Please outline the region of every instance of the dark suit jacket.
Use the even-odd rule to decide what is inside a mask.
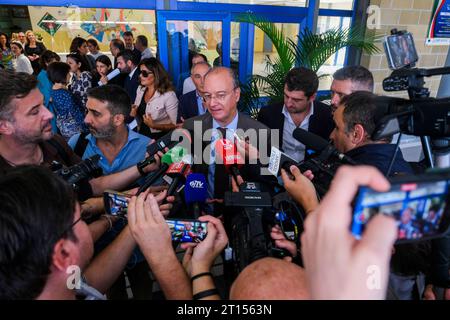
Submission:
[[[198,108],[197,101],[196,90],[187,93],[181,96],[180,100],[179,101],[179,113],[178,111],[179,118],[182,117],[186,120],[193,117],[198,116]]]
[[[131,78],[127,75],[124,81],[124,88],[128,94],[132,103],[134,103],[134,102],[136,98],[136,92],[139,85],[139,80],[140,70],[138,67]]]
[[[334,128],[334,123],[330,106],[318,101],[314,101],[314,114],[310,117],[308,131],[318,135],[327,140],[328,140],[331,133]],[[284,121],[285,117],[282,113],[284,103],[278,103],[262,108],[261,109],[258,115],[258,121],[259,121],[272,129],[279,129],[279,147],[283,148],[283,135]]]
[[[195,144],[202,143],[202,148],[197,147],[201,152],[202,154],[194,154],[194,158],[203,156],[203,151],[210,143],[210,141],[203,141],[203,133],[207,130],[212,128],[212,117],[210,113],[205,113],[205,114],[188,119],[184,123],[182,127],[190,131],[192,138],[192,152],[196,152]],[[240,171],[245,181],[261,182],[266,184],[274,182],[273,177],[265,176],[261,176],[261,163],[256,164],[247,164],[242,167]],[[237,128],[245,130],[252,129],[259,130],[263,129],[268,130],[268,128],[263,124],[242,113],[239,113]],[[201,164],[194,164],[192,168],[193,172],[202,173],[207,177],[208,173],[208,165],[204,162]],[[200,122],[202,126],[202,132],[194,132],[194,122]],[[270,133],[269,131],[266,141],[262,142],[267,144],[268,156],[270,156]]]
[[[133,53],[134,58],[135,56],[136,61],[141,61],[141,57],[142,55],[140,51],[134,47],[133,51],[132,51]]]

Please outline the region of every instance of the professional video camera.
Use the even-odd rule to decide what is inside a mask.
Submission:
[[[422,143],[429,166],[433,166],[431,151],[430,137],[435,138],[441,138],[450,136],[450,98],[437,99],[429,97],[430,91],[424,87],[424,78],[436,75],[450,74],[450,67],[427,69],[413,68],[418,59],[412,35],[405,31],[399,31],[393,29],[390,36],[386,37],[384,45],[390,68],[394,70],[390,76],[383,81],[383,89],[388,92],[407,90],[410,100],[397,98],[379,97],[378,103],[382,114],[372,137],[375,141],[396,133],[403,133],[411,135],[421,136]],[[448,148],[448,143],[440,144],[441,148]]]
[[[240,192],[225,192],[224,199],[224,203],[226,207],[238,207],[242,210],[234,211],[231,221],[231,228],[230,245],[233,250],[233,260],[236,271],[239,272],[252,262],[269,255],[270,243],[263,221],[266,214],[270,213],[272,206],[272,202],[271,195],[267,192],[261,192],[260,185],[255,182],[244,182],[240,187]]]
[[[303,229],[304,212],[297,205],[286,192],[279,193],[273,197],[267,192],[261,192],[259,183],[251,182],[244,182],[239,188],[239,192],[225,192],[224,203],[226,207],[237,207],[241,210],[235,210],[226,213],[232,215],[231,222],[230,247],[232,248],[232,259],[236,273],[240,272],[249,264],[259,259],[270,256],[280,258],[290,255],[286,250],[276,247],[270,235],[271,229],[275,224],[279,225],[286,238],[295,242],[298,247],[300,239],[300,235]]]
[[[72,185],[75,191],[79,191],[78,190],[80,186],[80,182],[101,176],[103,172],[98,163],[101,157],[98,155],[94,155],[75,165],[70,167],[64,167],[59,163],[55,161],[52,163],[51,168],[53,172],[63,178],[68,184]]]

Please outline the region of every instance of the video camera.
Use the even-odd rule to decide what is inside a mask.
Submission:
[[[54,161],[51,166],[51,170],[65,180],[69,184],[73,187],[75,191],[78,191],[80,187],[80,183],[85,180],[87,180],[101,176],[103,172],[98,163],[101,157],[98,155],[94,155],[75,165],[70,167],[64,167],[58,162]]]
[[[390,36],[386,37],[384,45],[390,68],[394,70],[389,77],[383,80],[383,89],[388,92],[407,90],[410,100],[398,98],[384,97],[379,97],[378,104],[383,113],[372,136],[373,140],[378,140],[399,132],[411,135],[439,138],[450,136],[450,98],[439,99],[429,98],[430,92],[424,85],[424,78],[436,75],[450,74],[450,67],[427,69],[414,68],[418,58],[411,33],[393,29]]]
[[[272,208],[272,201],[269,192],[261,192],[259,183],[253,182],[244,182],[240,187],[240,192],[225,192],[224,197],[224,205],[227,207],[238,207],[242,210],[234,211],[231,221],[231,228],[230,245],[233,249],[233,259],[236,270],[239,272],[252,262],[269,255],[269,243],[266,230],[265,230],[263,221],[265,213]]]

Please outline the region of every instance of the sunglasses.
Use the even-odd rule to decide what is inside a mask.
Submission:
[[[150,77],[149,76],[154,74],[153,72],[144,70],[141,70],[141,75],[146,78],[146,77]]]

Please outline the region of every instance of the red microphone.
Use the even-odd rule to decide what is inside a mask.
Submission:
[[[245,160],[237,150],[237,146],[227,139],[218,139],[215,144],[216,156],[216,160],[219,159],[219,163],[223,163],[228,172],[231,173],[237,182],[237,176],[241,176],[239,169],[245,162]]]
[[[167,193],[167,196],[173,195],[173,194],[178,186],[185,181],[191,170],[190,169],[190,164],[182,162],[177,162],[179,163],[174,163],[170,164],[170,165],[166,172],[166,176],[167,175],[174,179],[173,180],[169,186]]]

